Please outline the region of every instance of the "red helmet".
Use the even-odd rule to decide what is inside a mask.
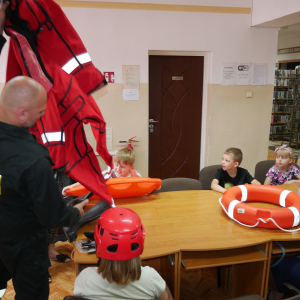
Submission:
[[[145,236],[145,232],[139,216],[133,211],[129,209],[121,207],[114,208],[111,208],[103,212],[103,213],[100,217],[99,221],[95,228],[95,235],[94,233],[96,252],[97,257],[106,259],[119,261],[132,259],[142,254]]]

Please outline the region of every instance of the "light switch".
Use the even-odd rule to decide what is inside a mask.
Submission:
[[[253,96],[253,95],[252,91],[248,91],[247,93],[246,91],[246,98],[252,98]]]

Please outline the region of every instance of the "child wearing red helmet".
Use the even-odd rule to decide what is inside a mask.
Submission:
[[[140,257],[143,251],[145,232],[139,216],[130,209],[119,207],[106,210],[101,216],[95,230],[95,243],[97,256],[100,260],[99,267],[90,267],[83,270],[75,280],[74,291],[74,295],[88,298],[92,300],[95,299],[107,300],[116,299],[153,299],[158,298],[162,300],[174,300],[166,283],[158,273],[151,267],[142,267]]]

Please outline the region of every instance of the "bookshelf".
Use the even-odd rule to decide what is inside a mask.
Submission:
[[[286,134],[286,124],[287,120],[290,115],[290,107],[293,103],[289,90],[290,88],[291,77],[296,73],[289,70],[276,70],[275,73],[273,100],[271,119],[270,134],[270,140],[274,141],[275,140],[282,140]]]
[[[290,75],[288,81],[287,97],[286,112],[286,116],[283,134],[283,139],[282,143],[287,140],[289,147],[295,146],[298,150],[300,142],[300,68],[295,70],[290,70]]]

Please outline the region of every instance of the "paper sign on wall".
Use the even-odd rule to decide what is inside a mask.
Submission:
[[[251,63],[222,63],[222,76],[221,85],[227,85],[225,86],[234,85],[266,85],[267,77],[267,63],[255,63],[251,65]]]
[[[251,84],[254,85],[266,85],[267,73],[267,64],[265,63],[258,63],[252,65],[252,80]]]
[[[222,68],[222,78],[221,85],[229,86],[230,85],[235,85],[236,78],[236,64],[234,63],[223,63]]]
[[[139,93],[140,73],[140,66],[138,65],[123,65],[122,68],[123,89],[123,100],[139,100]]]
[[[251,83],[251,64],[249,63],[238,63],[236,66],[236,85],[250,85]]]

